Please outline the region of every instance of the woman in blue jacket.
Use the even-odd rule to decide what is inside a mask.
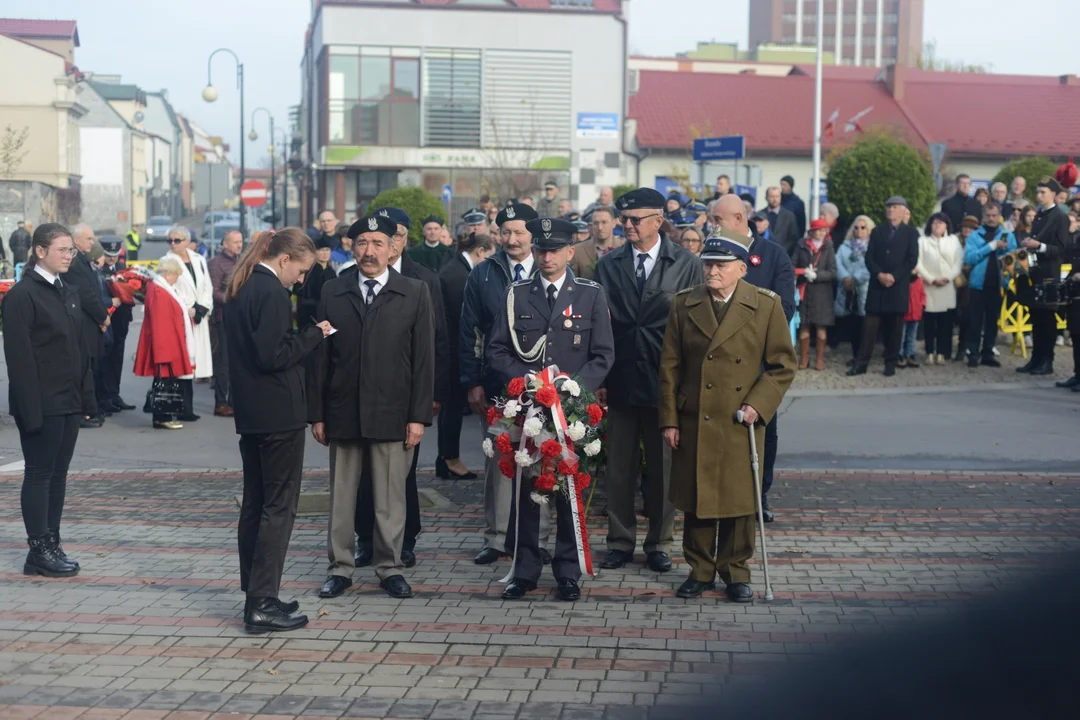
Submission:
[[[864,260],[868,246],[870,233],[876,225],[872,220],[864,215],[859,215],[851,224],[844,242],[836,249],[836,258],[838,289],[834,308],[838,325],[845,326],[847,335],[851,338],[853,360],[858,354],[870,276]]]
[[[966,240],[964,264],[971,267],[968,311],[969,327],[967,335],[969,368],[981,365],[1000,368],[1000,363],[993,355],[1001,306],[1001,291],[1005,286],[999,263],[1000,258],[1017,249],[1015,237],[1001,226],[1001,215],[999,206],[992,202],[983,209],[983,224]]]

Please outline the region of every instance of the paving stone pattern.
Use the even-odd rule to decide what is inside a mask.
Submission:
[[[239,620],[243,603],[236,572],[235,526],[240,479],[236,470],[88,472],[71,477],[64,533],[66,549],[83,563],[76,580],[32,579],[20,574],[25,550],[19,507],[20,477],[0,475],[0,717],[53,719],[388,718],[451,720],[507,718],[648,718],[652,708],[698,699],[703,691],[760,678],[779,666],[808,661],[832,644],[958,611],[964,599],[1019,578],[1056,550],[1076,548],[1080,501],[1080,475],[964,473],[780,472],[772,497],[780,519],[769,527],[775,600],[759,600],[734,606],[717,592],[689,602],[673,596],[688,571],[675,548],[676,570],[661,576],[638,564],[586,582],[581,602],[557,602],[549,574],[528,602],[503,602],[497,582],[507,563],[481,569],[470,561],[481,544],[481,482],[420,481],[442,494],[453,504],[425,515],[417,567],[408,572],[418,597],[398,602],[382,594],[369,567],[357,572],[358,584],[341,598],[321,602],[315,595],[325,573],[325,517],[299,517],[286,569],[283,597],[298,598],[313,620],[303,631],[281,635],[246,635]],[[603,551],[602,498],[589,521],[596,553]],[[307,489],[325,489],[327,475],[315,472],[304,480]]]

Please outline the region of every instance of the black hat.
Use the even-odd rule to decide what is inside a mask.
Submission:
[[[536,219],[538,215],[535,209],[528,205],[516,203],[502,208],[499,212],[496,218],[496,224],[501,228],[506,222],[516,220],[523,220],[527,222]]]
[[[376,214],[361,219],[356,222],[349,228],[348,237],[355,239],[362,233],[371,232],[378,232],[386,235],[388,239],[393,237],[397,232],[397,223],[385,216]]]
[[[395,207],[386,206],[375,210],[373,214],[379,215],[388,218],[398,225],[402,225],[407,229],[411,229],[411,219],[405,211]]]
[[[787,182],[791,187],[793,189],[795,185],[795,182],[793,177],[789,175],[786,175],[781,178],[780,182]]]
[[[121,238],[114,236],[105,236],[98,239],[104,250],[105,255],[114,257],[120,254],[122,247],[122,242]]]
[[[572,222],[558,218],[533,218],[526,223],[526,228],[532,236],[532,248],[542,250],[555,250],[573,244],[573,235],[577,231]]]
[[[323,249],[332,249],[332,246],[329,237],[323,235],[319,235],[321,236],[314,241],[314,245],[316,250]]]
[[[425,218],[421,224],[421,227],[425,226],[430,223],[436,223],[441,226],[445,226],[443,220],[439,217],[432,215]]]
[[[725,262],[736,260],[748,261],[749,255],[747,247],[747,242],[750,238],[746,236],[741,236],[721,230],[713,233],[706,241],[699,257],[702,261]]]
[[[1045,187],[1051,190],[1056,195],[1064,190],[1060,183],[1054,178],[1048,176],[1043,178],[1037,183],[1037,187]]]
[[[477,208],[471,208],[464,213],[463,212],[462,219],[466,225],[481,225],[487,222],[487,216],[483,211]]]
[[[621,211],[631,209],[663,209],[666,204],[666,199],[661,193],[651,188],[643,187],[631,191],[624,194],[617,199],[615,204],[617,209]]]

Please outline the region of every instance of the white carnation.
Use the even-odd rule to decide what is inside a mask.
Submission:
[[[530,454],[527,450],[522,449],[517,451],[514,457],[516,464],[522,467],[527,467],[533,464],[534,461]]]
[[[489,458],[493,458],[495,454],[492,440],[489,438],[483,439],[482,448],[485,456]]]
[[[516,417],[520,409],[520,404],[515,400],[508,400],[505,405],[503,412],[503,416],[506,418],[511,419]]]
[[[585,445],[583,449],[587,456],[596,456],[601,450],[601,443],[600,439],[597,439]]]
[[[574,423],[570,424],[566,432],[572,441],[576,442],[582,439],[586,434],[587,430],[584,424],[579,421],[575,421]]]
[[[544,386],[544,382],[537,377],[533,377],[533,379],[529,381],[529,386],[533,391],[538,390]]]
[[[534,417],[526,420],[523,426],[522,431],[526,437],[533,438],[537,436],[543,429],[543,422],[540,418]]]
[[[548,504],[548,496],[533,492],[529,494],[531,499],[534,503],[544,505]]]
[[[581,393],[580,385],[575,380],[566,380],[561,387],[573,397],[579,397]]]

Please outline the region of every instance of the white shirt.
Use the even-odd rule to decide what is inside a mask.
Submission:
[[[275,277],[278,277],[278,274],[276,270],[264,262],[260,262],[259,265],[267,269],[274,274]]]
[[[510,276],[512,280],[515,276],[515,269],[517,264],[521,264],[523,268],[521,276],[521,279],[526,279],[530,276],[534,263],[533,255],[531,254],[519,263],[508,257],[508,259],[510,266]]]
[[[50,285],[55,285],[58,278],[58,276],[51,273],[46,270],[39,264],[35,264],[34,268],[35,272],[48,281]]]
[[[387,282],[389,277],[389,268],[387,268],[381,275],[371,279],[375,279],[376,283],[372,291],[376,297]],[[360,288],[363,296],[366,301],[368,287],[365,283],[369,279],[361,273],[358,273]]]
[[[731,289],[733,290],[723,298],[718,300],[710,291],[710,296],[713,301],[719,302],[722,304],[726,304],[729,302],[735,291],[735,289]]]
[[[644,253],[639,252],[636,247],[632,246],[632,250],[635,274],[636,273],[639,261],[639,256],[644,255],[648,258],[644,264],[644,269],[646,280],[648,279],[657,262],[660,246],[659,238],[651,249]]]
[[[459,253],[463,256],[470,269],[474,268],[475,266],[469,253],[465,252]]]
[[[399,256],[398,260],[391,265],[396,272],[401,273],[402,260],[402,256]]]
[[[557,298],[565,281],[567,276],[565,272],[558,280],[551,282],[541,277],[541,281],[545,299],[547,298],[548,288],[550,286],[555,286],[555,297]]]

